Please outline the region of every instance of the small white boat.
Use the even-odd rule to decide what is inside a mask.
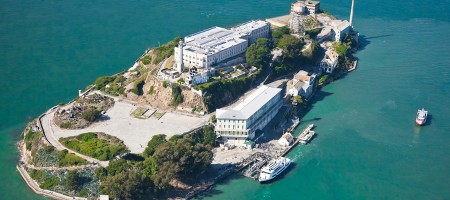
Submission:
[[[279,158],[271,160],[267,165],[262,168],[259,177],[259,182],[262,183],[267,182],[273,179],[283,172],[291,164],[291,160],[288,158],[283,157],[279,157]]]
[[[420,126],[422,126],[426,123],[428,112],[429,111],[427,111],[423,108],[420,110],[418,110],[416,118],[416,124]]]

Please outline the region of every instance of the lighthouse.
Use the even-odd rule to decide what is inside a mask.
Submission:
[[[176,56],[176,60],[175,58],[176,64],[176,70],[181,73],[181,71],[182,73],[184,68],[183,59],[183,44],[182,40],[180,40],[178,46],[178,54]]]

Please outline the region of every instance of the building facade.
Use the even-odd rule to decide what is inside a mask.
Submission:
[[[217,123],[215,128],[215,132],[218,138],[224,143],[239,146],[243,146],[246,139],[254,139],[256,130],[262,130],[273,118],[278,112],[282,105],[282,98],[281,89],[270,87],[264,85],[259,88],[242,102],[232,109],[217,109],[216,112]]]
[[[332,73],[335,67],[337,66],[338,62],[339,55],[334,50],[330,49],[329,49],[325,52],[325,56],[323,59],[320,63],[320,65],[319,65],[323,72],[330,73]]]
[[[315,74],[309,75],[308,76],[308,72],[301,70],[295,75],[293,79],[288,82],[287,86],[288,90],[288,94],[292,95],[290,96],[295,96],[299,95],[303,97],[308,98],[312,93],[314,87],[316,76]]]

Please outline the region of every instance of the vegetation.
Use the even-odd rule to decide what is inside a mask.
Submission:
[[[153,51],[156,56],[152,61],[153,65],[154,64],[160,63],[160,62],[174,54],[174,47],[176,47],[181,39],[180,37],[177,37],[167,43],[159,47],[154,49]]]
[[[34,132],[30,129],[27,133],[24,134],[24,140],[26,147],[27,150],[31,151],[31,155],[35,155],[35,154],[39,147],[39,143],[41,139],[43,136],[42,132],[38,131],[39,132]]]
[[[287,57],[293,59],[294,59],[301,55],[301,51],[305,43],[296,37],[291,35],[283,35],[277,44],[277,47],[282,48],[286,58]]]
[[[60,138],[59,140],[64,146],[80,153],[103,161],[112,159],[116,156],[129,152],[123,142],[116,138],[105,134],[103,134],[88,132],[90,133],[84,133],[74,137]]]
[[[115,96],[117,96],[121,94],[124,94],[124,89],[122,86],[126,80],[126,78],[121,75],[115,75],[113,76],[105,76],[97,78],[95,82],[94,82],[96,91],[97,90],[100,90],[108,94]],[[105,87],[108,85],[110,87]]]
[[[58,165],[61,167],[67,166],[82,165],[88,163],[84,159],[72,153],[70,153],[66,150],[61,150],[63,151],[59,151],[57,157],[58,155]]]
[[[153,84],[152,87],[151,85],[147,93],[147,94],[151,95],[155,92]]]
[[[81,114],[81,116],[82,118],[90,122],[93,122],[97,120],[101,115],[101,111],[96,109],[97,108],[91,107],[87,109]]]
[[[325,84],[329,76],[328,74],[324,74],[326,75],[322,75],[319,80],[318,83],[320,85],[321,85]]]
[[[167,88],[169,84],[168,83],[167,81],[163,81],[162,86],[165,88]]]
[[[141,58],[141,62],[145,65],[146,65],[150,64],[152,59],[151,58],[149,55],[147,55]]]
[[[140,96],[143,95],[143,87],[145,83],[145,82],[144,78],[141,78],[139,79],[134,82],[134,86],[131,90],[131,92],[133,92],[135,94]]]
[[[316,38],[316,36],[323,30],[320,28],[316,29],[314,29],[305,31],[305,35],[306,35],[310,36],[308,37],[312,39]]]
[[[172,96],[171,105],[173,106],[177,106],[183,102],[184,101],[182,93],[182,91],[181,87],[177,84],[172,84],[171,89],[172,87]]]
[[[67,189],[74,191],[76,191],[80,189],[83,183],[82,178],[78,172],[74,170],[73,171],[69,171],[66,177],[65,185]]]
[[[141,171],[134,169],[129,170],[125,170],[122,172],[111,176],[107,176],[101,184],[100,189],[102,193],[107,194],[111,197],[115,199],[124,199],[128,200],[141,199],[151,199],[151,196],[149,194],[152,190],[151,182],[149,177],[143,175]]]
[[[314,40],[311,44],[309,48],[303,52],[303,56],[305,59],[305,63],[312,64],[317,61],[320,57],[321,53],[321,48],[318,42]]]
[[[233,100],[239,98],[243,94],[250,89],[252,83],[260,76],[260,72],[253,74],[253,75],[237,79],[222,79],[218,81],[205,83],[200,85],[196,85],[194,88],[197,90],[201,90],[203,94],[207,94],[203,97],[203,101],[208,111],[210,111],[223,106],[227,104]]]
[[[272,39],[275,45],[278,45],[279,40],[285,35],[288,35],[290,32],[289,28],[285,27],[282,27],[278,28],[272,31]]]
[[[262,68],[263,66],[267,65],[270,60],[271,56],[270,53],[273,45],[271,43],[267,38],[259,38],[256,42],[248,47],[245,54],[247,63],[250,66],[254,66],[258,68]]]
[[[144,151],[143,154],[144,157],[149,157],[153,155],[157,147],[162,144],[166,142],[167,142],[166,137],[167,136],[163,134],[159,134],[154,136],[153,136],[151,140],[148,142],[147,147]]]
[[[149,199],[156,198],[158,194],[171,187],[169,183],[173,180],[185,180],[194,179],[203,174],[211,162],[212,158],[211,146],[204,143],[209,143],[211,135],[214,133],[212,127],[205,127],[205,128],[193,134],[184,136],[175,136],[167,141],[165,135],[156,135],[152,138],[143,154],[145,159],[125,160],[124,159],[111,161],[109,166],[105,168],[98,168],[95,172],[95,177],[101,180],[101,184],[100,189],[103,194],[107,194],[114,199]]]
[[[55,186],[59,184],[59,179],[56,177],[47,177],[49,178],[45,178],[43,183],[41,185],[40,183],[40,188],[45,189],[50,189],[50,188]]]
[[[63,122],[60,124],[60,128],[67,129],[72,127],[73,126],[73,122],[71,121],[65,121],[66,122]]]

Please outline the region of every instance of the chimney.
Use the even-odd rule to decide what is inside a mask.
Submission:
[[[354,4],[354,0],[352,0],[351,8],[350,17],[350,26],[352,27],[353,26],[352,21],[353,23],[353,16]]]

